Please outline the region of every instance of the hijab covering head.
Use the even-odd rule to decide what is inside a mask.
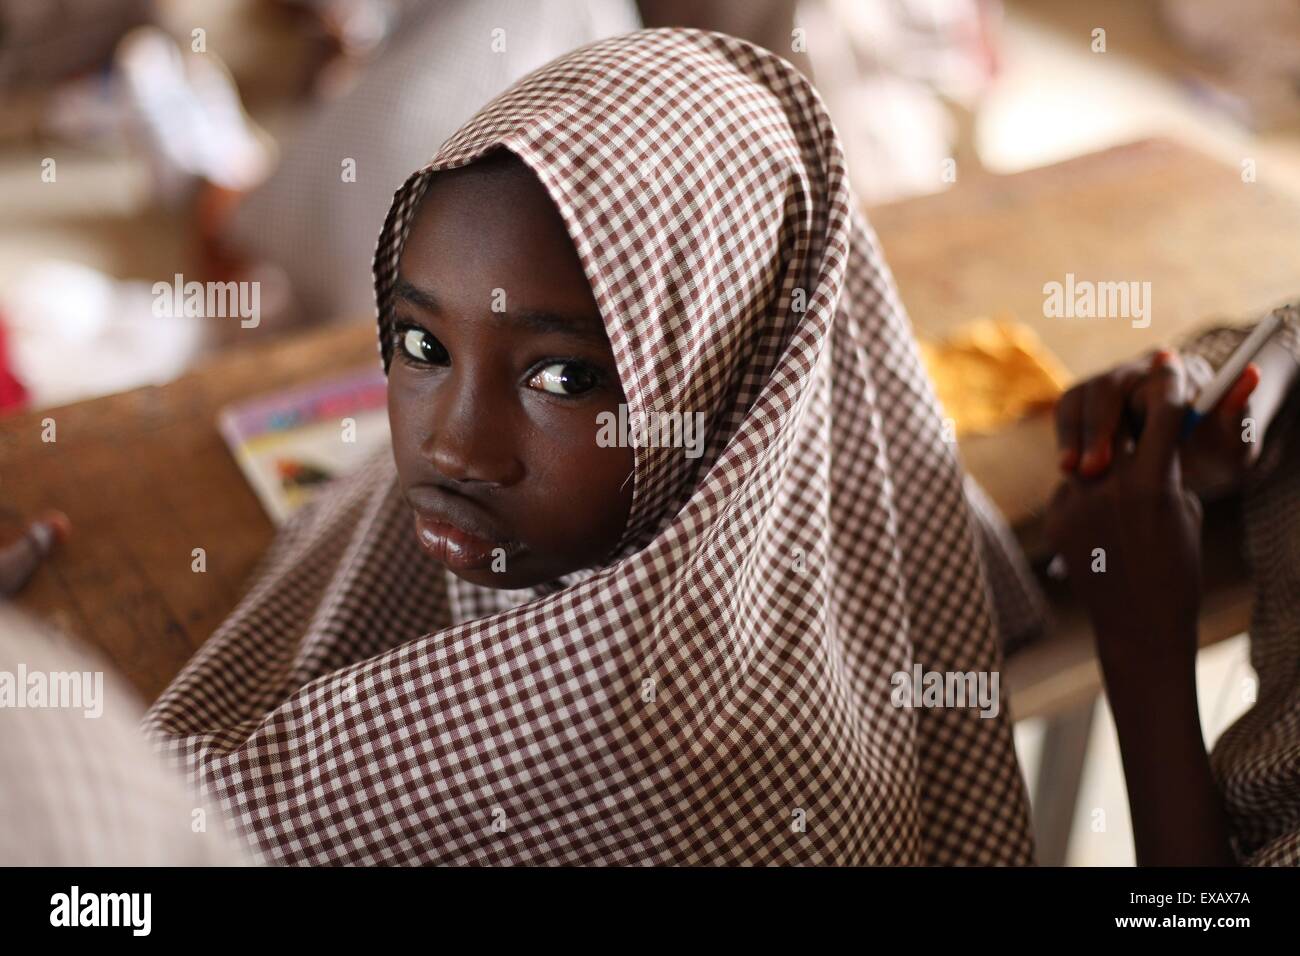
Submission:
[[[605,322],[632,416],[658,410],[705,413],[705,454],[689,459],[680,448],[637,448],[634,501],[622,541],[603,565],[523,593],[484,590],[452,577],[419,552],[390,459],[380,459],[300,512],[282,531],[250,594],[153,707],[146,725],[241,830],[262,858],[286,863],[847,864],[1026,863],[1032,858],[1027,809],[1005,706],[898,707],[900,679],[938,671],[988,682],[999,668],[992,605],[962,479],[889,276],[851,194],[837,137],[817,94],[795,69],[774,54],[720,34],[674,29],[636,32],[579,49],[530,75],[484,108],[396,193],[374,259],[381,334],[403,242],[429,177],[506,148],[534,171],[565,220]]]

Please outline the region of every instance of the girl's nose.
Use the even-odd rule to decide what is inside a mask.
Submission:
[[[507,402],[492,399],[483,384],[465,381],[465,376],[453,373],[438,387],[435,401],[431,403],[432,415],[427,437],[421,445],[421,452],[440,476],[450,482],[506,487],[517,482],[523,475],[523,466],[515,452],[511,422],[513,418]]]

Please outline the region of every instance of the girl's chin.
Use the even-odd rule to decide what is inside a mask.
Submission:
[[[461,580],[474,585],[490,589],[504,591],[522,591],[528,589],[544,588],[543,594],[562,588],[565,584],[565,579],[571,572],[539,574],[532,570],[514,569],[508,573],[476,569],[455,569],[442,565],[445,569]]]
[[[485,588],[504,591],[530,589],[554,579],[553,575],[540,575],[523,568],[512,568],[502,571],[495,571],[490,567],[459,567],[434,559],[436,563],[462,581]]]

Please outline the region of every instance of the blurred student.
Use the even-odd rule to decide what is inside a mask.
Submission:
[[[430,156],[476,110],[518,78],[567,51],[602,38],[636,30],[640,26],[633,0],[448,0],[426,3],[408,1],[395,5],[396,21],[386,44],[360,69],[356,82],[346,93],[310,107],[284,148],[278,166],[265,182],[235,198],[228,213],[205,224],[216,260],[235,270],[271,263],[288,277],[294,318],[310,324],[367,317],[373,309],[370,262],[386,205],[411,168]]]
[[[1244,337],[1247,330],[1219,329],[1190,343],[1183,356],[1169,351],[1121,366],[1071,389],[1057,406],[1058,433],[1065,479],[1051,505],[1049,535],[1067,563],[1071,582],[1088,609],[1122,754],[1139,865],[1300,864],[1300,419],[1300,390],[1296,389],[1300,332],[1292,319],[1190,438],[1180,445],[1184,412],[1196,389]],[[1256,586],[1250,633],[1251,659],[1259,681],[1257,702],[1221,738],[1208,756],[1202,739],[1195,680],[1200,570],[1200,496],[1232,493],[1244,495],[1246,551]],[[1135,443],[1123,423],[1133,415],[1145,422]]]
[[[157,759],[138,732],[144,707],[106,662],[83,646],[24,615],[0,597],[0,829],[0,866],[115,866],[244,865],[249,860],[210,807],[187,792],[182,779]],[[20,544],[21,551],[0,548],[0,578],[20,561],[30,571],[33,554]]]

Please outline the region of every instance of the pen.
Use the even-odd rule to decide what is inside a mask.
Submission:
[[[1248,365],[1259,353],[1282,324],[1285,311],[1293,310],[1295,306],[1285,306],[1273,311],[1261,321],[1234,351],[1188,409],[1185,415],[1180,438],[1185,440],[1228,392]]]

